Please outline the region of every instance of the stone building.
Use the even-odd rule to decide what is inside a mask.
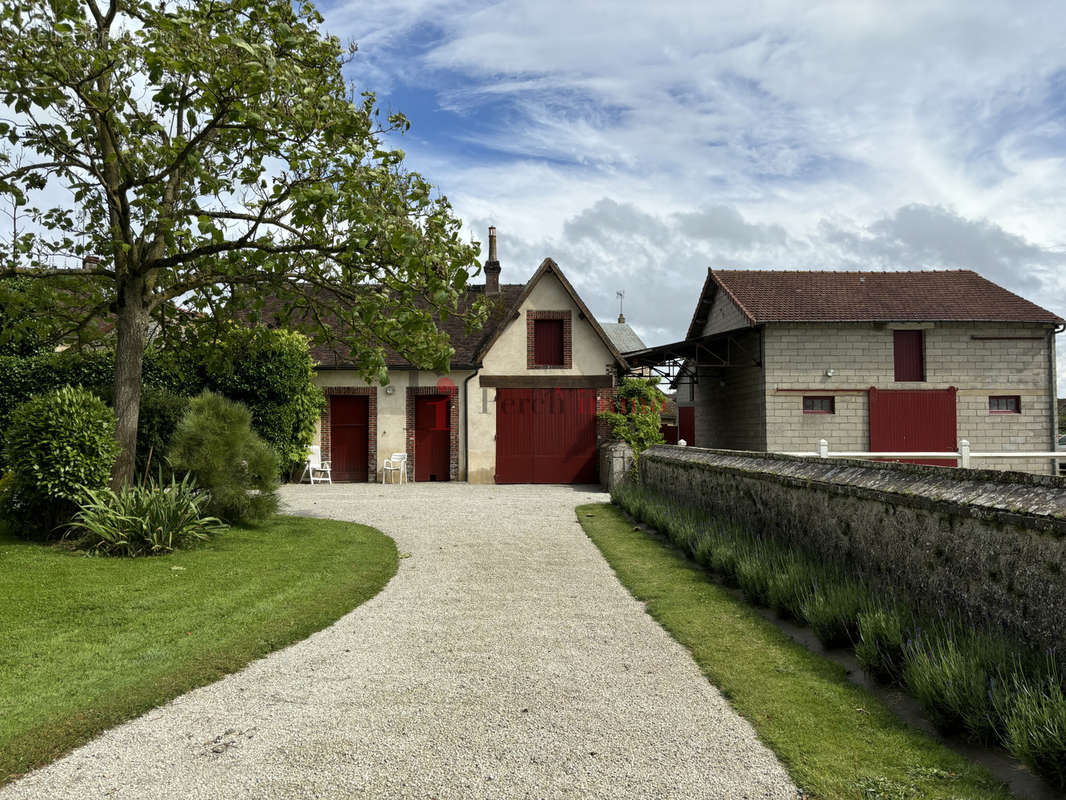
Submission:
[[[700,447],[784,452],[816,450],[820,439],[826,439],[833,451],[940,452],[957,450],[959,440],[967,439],[974,451],[1052,451],[1056,445],[1055,334],[1065,327],[1058,316],[969,271],[832,272],[834,271],[709,270],[685,341],[625,354],[633,367],[671,362],[679,365],[678,398],[682,438]],[[1051,460],[974,460],[971,466],[1050,472]]]

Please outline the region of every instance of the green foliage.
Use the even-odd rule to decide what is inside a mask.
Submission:
[[[616,391],[613,410],[601,412],[598,416],[607,421],[613,437],[630,445],[636,458],[650,446],[665,442],[661,432],[661,413],[666,400],[665,396],[657,387],[657,379],[626,378],[621,381]]]
[[[954,620],[926,625],[904,644],[903,680],[909,692],[917,698],[938,728],[947,732],[960,733],[981,741],[996,742],[1002,740],[1003,714],[1010,701],[1010,671],[1016,657],[1011,647],[1001,638],[965,629]]]
[[[859,639],[855,644],[855,656],[862,668],[882,682],[894,683],[902,680],[904,658],[903,647],[908,636],[915,626],[913,617],[905,607],[896,603],[876,603],[862,610],[858,616]]]
[[[612,502],[667,535],[672,542],[714,573],[726,586],[739,586],[749,601],[777,609],[779,613],[810,625],[825,647],[852,646],[862,667],[880,681],[901,683],[920,703],[938,729],[988,743],[1004,743],[1015,755],[1060,789],[1066,786],[1066,678],[1052,657],[1040,657],[993,629],[962,621],[947,611],[931,620],[918,616],[901,592],[878,591],[851,576],[846,565],[829,563],[809,553],[792,550],[768,537],[756,535],[729,521],[699,511],[630,481],[612,489]],[[890,785],[867,781],[865,792],[872,797]]]
[[[253,429],[274,448],[285,471],[305,459],[325,402],[322,391],[314,383],[314,366],[306,336],[292,331],[255,326],[226,325],[209,337],[203,334],[193,339],[183,351],[190,373],[197,375],[199,385],[244,405],[250,410]]]
[[[200,509],[205,499],[186,476],[181,481],[173,480],[168,485],[151,482],[140,486],[125,486],[118,492],[108,489],[86,492],[87,498],[67,528],[68,534],[75,537],[79,547],[97,554],[130,557],[164,554],[189,547],[226,528],[217,518],[205,516]]]
[[[166,454],[178,425],[188,409],[190,398],[186,396],[155,385],[143,386],[138,426],[137,449],[137,475],[141,476],[167,468]]]
[[[802,618],[809,624],[824,647],[829,648],[849,646],[858,639],[858,616],[870,593],[869,588],[848,579],[839,578],[826,580],[816,584],[810,596],[801,608]]]
[[[87,558],[66,548],[23,543],[0,534],[0,605],[4,617],[0,655],[0,787],[113,727],[142,715],[195,688],[209,684],[263,656],[320,630],[379,592],[395,573],[398,561],[395,543],[379,531],[352,523],[278,515],[255,529],[234,527],[196,547],[157,558]],[[95,797],[88,789],[80,796]]]
[[[31,399],[17,407],[12,414],[6,437],[6,460],[14,475],[13,486],[8,502],[8,512],[18,523],[18,529],[33,535],[50,535],[57,526],[71,519],[87,490],[102,488],[107,484],[117,452],[114,414],[101,400],[85,389],[67,386]]]
[[[849,800],[898,797],[894,791],[907,791],[909,800],[1008,800],[1009,792],[982,769],[937,740],[904,724],[876,695],[849,682],[842,667],[794,641],[739,598],[709,580],[707,574],[659,537],[636,529],[619,510],[604,504],[578,507],[576,517],[628,591],[674,639],[689,650],[700,669],[775,752],[804,797]],[[728,535],[728,524],[709,514],[698,515],[665,497],[653,499],[649,492],[644,500],[675,508],[664,512],[667,519],[691,519],[709,536]],[[705,537],[696,546],[706,553]]]
[[[479,246],[465,242],[448,200],[420,175],[404,169],[404,154],[384,140],[410,128],[403,114],[380,115],[373,93],[353,94],[341,70],[355,52],[321,30],[323,19],[311,3],[240,0],[220,8],[194,0],[160,3],[141,0],[114,4],[113,13],[88,13],[83,3],[12,0],[0,7],[0,92],[15,121],[0,122],[0,133],[25,160],[15,167],[12,154],[0,151],[0,190],[19,206],[40,207],[36,225],[16,241],[17,274],[63,288],[53,313],[84,330],[119,315],[124,323],[116,326],[116,382],[124,396],[135,400],[134,372],[120,376],[118,366],[136,363],[152,315],[158,320],[178,297],[209,317],[261,312],[266,304],[346,351],[362,376],[378,380],[386,374],[385,346],[396,349],[421,368],[446,370],[454,351],[434,317],[457,313],[460,294],[477,265]],[[122,424],[118,476],[129,481],[133,467],[133,426]],[[485,318],[484,302],[460,313],[473,324]],[[81,263],[51,270],[53,253],[69,255]],[[277,432],[279,442],[290,425],[303,429],[295,414]],[[122,415],[136,405],[122,402]]]
[[[276,454],[251,428],[251,415],[247,408],[212,392],[205,392],[192,400],[174,435],[169,455],[172,468],[187,474],[211,496],[204,511],[233,524],[262,521],[277,510],[278,463]]]
[[[1027,682],[1016,679],[1014,700],[1006,721],[1006,742],[1008,748],[1014,755],[1058,789],[1066,789],[1066,694],[1063,677],[1057,669],[1051,669],[1046,680],[1037,682]]]

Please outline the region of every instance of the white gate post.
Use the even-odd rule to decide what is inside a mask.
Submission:
[[[828,443],[826,439],[819,439],[818,452],[819,457],[824,458],[828,458]]]
[[[968,440],[962,439],[959,444],[961,460],[961,468],[970,468],[970,457],[971,447]]]

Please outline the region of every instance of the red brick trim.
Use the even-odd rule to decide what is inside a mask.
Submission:
[[[344,387],[332,386],[322,388],[327,400],[320,419],[320,426],[321,438],[320,443],[322,460],[331,460],[331,414],[329,397],[333,395],[364,395],[368,397],[368,482],[376,482],[377,464],[377,387]]]
[[[601,387],[596,389],[596,398],[597,412],[600,413],[614,410],[614,400],[616,393],[616,387]],[[612,436],[609,425],[605,420],[597,417],[597,444],[598,446],[612,439]]]
[[[527,322],[527,369],[544,369],[559,368],[570,369],[572,365],[572,311],[542,311],[528,310],[526,314]],[[561,367],[555,365],[551,366],[535,364],[535,347],[534,322],[539,319],[563,320],[563,336],[564,362]]]
[[[405,436],[407,459],[407,477],[410,482],[415,480],[415,452],[416,406],[414,398],[418,396],[450,396],[449,411],[449,480],[453,481],[458,480],[459,395],[456,387],[449,391],[439,386],[431,386],[407,387],[405,402]]]

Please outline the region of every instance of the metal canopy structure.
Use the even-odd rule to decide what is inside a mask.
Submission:
[[[748,334],[754,331],[761,331],[761,326],[741,328],[624,353],[624,357],[629,365],[628,375],[643,375],[664,378],[674,386],[698,383],[698,370],[758,366],[762,365],[761,336],[753,340]]]

